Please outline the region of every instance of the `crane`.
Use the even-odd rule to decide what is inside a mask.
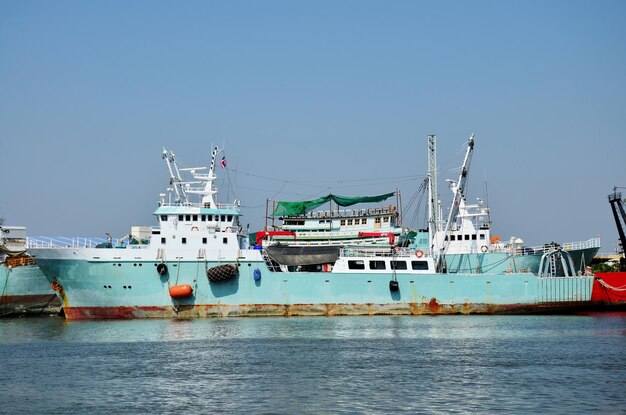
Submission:
[[[624,251],[626,248],[626,237],[625,233],[626,221],[626,214],[622,197],[622,193],[617,191],[617,189],[626,189],[626,187],[620,187],[614,186],[612,194],[608,195],[609,202],[611,206],[614,218],[617,228],[620,240],[620,244],[622,249],[622,257],[620,260],[620,271],[626,271],[626,260],[624,256]]]

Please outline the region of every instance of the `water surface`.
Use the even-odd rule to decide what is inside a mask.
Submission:
[[[626,314],[598,314],[579,316],[497,316],[257,318],[186,320],[151,320],[67,322],[59,318],[24,318],[0,320],[0,412],[9,414],[34,413],[244,413],[626,413]]]

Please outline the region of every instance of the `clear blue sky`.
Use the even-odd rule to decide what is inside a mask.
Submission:
[[[515,234],[530,243],[577,241],[601,235],[605,251],[613,250],[617,235],[606,197],[615,185],[626,186],[626,1],[152,1],[0,1],[0,148],[2,175],[0,214],[8,224],[28,226],[30,235],[124,235],[132,225],[154,225],[153,210],[169,178],[160,154],[164,145],[188,165],[207,165],[211,143],[225,144],[232,188],[222,187],[221,200],[242,199],[244,219],[254,230],[264,225],[265,199],[300,200],[329,192],[346,195],[370,195],[400,189],[405,203],[412,197],[426,171],[426,135],[436,133],[439,139],[440,188],[443,200],[449,200],[443,179],[455,178],[465,140],[474,132],[477,140],[469,188],[469,198],[482,197],[486,177],[496,233],[506,238]]]

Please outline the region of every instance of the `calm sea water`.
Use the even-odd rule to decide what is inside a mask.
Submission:
[[[483,413],[626,413],[626,313],[582,316],[454,316],[418,317],[257,318],[68,322],[60,318],[27,318],[0,320],[0,413],[15,414],[203,413]]]

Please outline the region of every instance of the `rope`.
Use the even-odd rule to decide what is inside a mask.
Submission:
[[[5,301],[5,297],[7,297],[8,282],[10,270],[9,268],[5,266],[6,274],[5,279],[5,283],[2,294],[1,299],[2,297],[2,307],[3,311],[6,311],[5,308],[8,308],[8,298],[6,298],[6,304]],[[8,314],[2,314],[4,315],[2,316],[6,315]]]
[[[603,286],[614,291],[622,292],[626,291],[626,284],[620,287],[614,287],[608,284],[600,278],[597,277],[597,281]]]

